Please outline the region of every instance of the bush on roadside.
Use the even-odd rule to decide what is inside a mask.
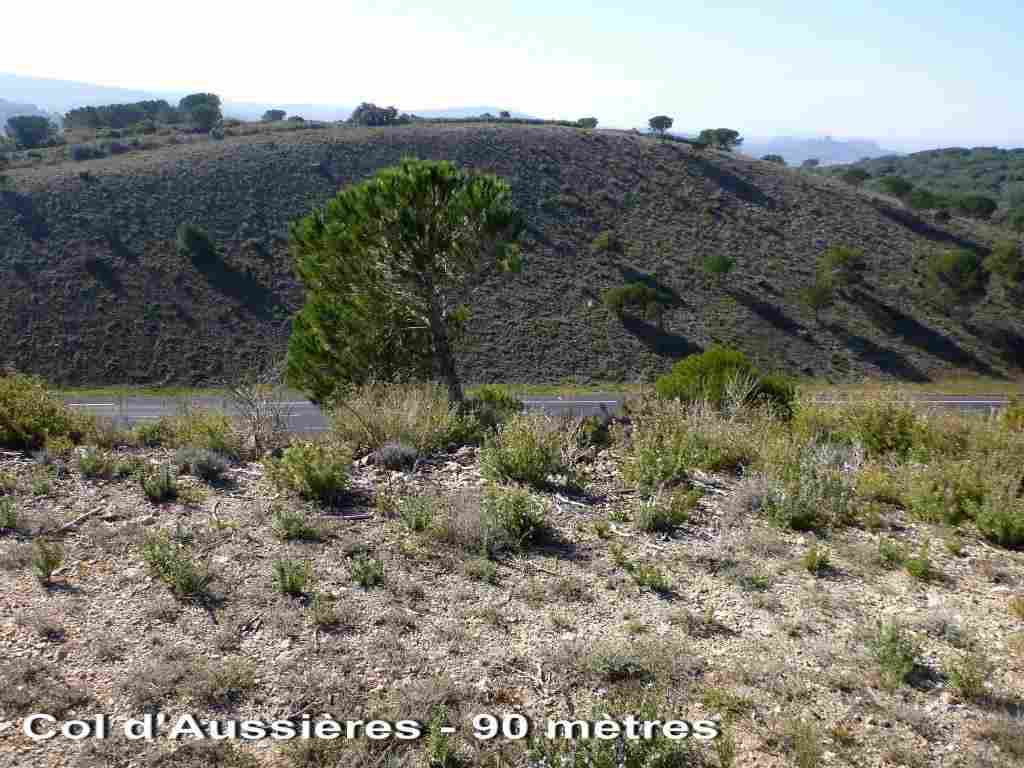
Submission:
[[[196,562],[189,554],[185,545],[181,542],[175,540],[164,531],[146,537],[142,552],[143,559],[152,575],[165,583],[179,599],[186,600],[190,599],[197,600],[206,596],[212,577],[205,567]]]
[[[811,444],[803,447],[796,471],[786,478],[773,484],[764,500],[764,510],[771,521],[781,527],[799,531],[820,531],[843,526],[853,521],[855,492],[843,464],[843,454],[826,446]]]
[[[986,495],[983,501],[975,508],[975,522],[982,535],[990,542],[1008,548],[1017,548],[1024,547],[1024,500],[1021,493],[1020,480],[998,487]]]
[[[52,438],[68,437],[77,443],[88,429],[90,421],[88,417],[73,412],[49,393],[43,381],[35,377],[22,374],[0,375],[0,446],[22,450],[40,449]]]
[[[687,490],[679,488],[672,491],[659,491],[649,499],[642,501],[636,520],[636,525],[640,530],[651,533],[670,532],[688,521],[691,513],[696,507],[703,493],[698,489]]]
[[[268,459],[264,461],[268,479],[278,487],[298,493],[301,497],[329,505],[337,503],[348,488],[352,454],[347,447],[336,442],[317,442],[293,440],[279,459]]]
[[[355,453],[361,455],[378,449],[390,442],[411,446],[425,456],[454,445],[478,442],[479,430],[476,419],[472,414],[460,413],[458,408],[450,404],[445,387],[435,383],[389,384],[379,383],[362,386],[340,400],[331,410],[330,417],[334,434],[342,441],[352,446]]]
[[[243,453],[241,435],[228,415],[222,413],[198,409],[184,408],[181,413],[171,416],[164,416],[152,422],[138,424],[135,429],[136,441],[148,447],[188,447],[217,452],[232,458],[239,458]]]
[[[658,377],[654,385],[658,396],[664,399],[677,399],[687,403],[706,402],[716,409],[731,406],[762,404],[771,407],[781,416],[788,418],[792,413],[796,392],[794,386],[783,378],[761,374],[742,352],[716,344],[703,353],[689,356],[675,364],[670,373]]]
[[[506,422],[516,414],[524,410],[524,405],[520,399],[511,393],[508,388],[500,385],[481,385],[467,401],[464,410],[475,418],[481,428],[490,430]]]
[[[497,430],[495,434],[487,438],[480,452],[481,473],[487,478],[497,481],[521,482],[540,487],[547,483],[549,476],[566,472],[562,457],[562,449],[566,439],[555,420],[540,413],[523,413],[515,416]]]
[[[115,475],[116,461],[111,454],[96,448],[88,447],[77,458],[78,469],[84,477],[92,479],[110,479]]]
[[[943,523],[955,526],[974,516],[985,497],[985,480],[981,469],[976,462],[969,460],[952,461],[944,460],[931,463],[915,474],[910,481],[907,497],[910,512],[919,519],[931,523]]]

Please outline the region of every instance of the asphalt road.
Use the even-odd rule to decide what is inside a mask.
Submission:
[[[138,397],[88,399],[64,398],[69,406],[112,418],[120,423],[127,424],[154,419],[179,412],[185,401],[179,398]],[[522,399],[528,409],[541,410],[551,415],[571,414],[589,416],[605,412],[616,413],[622,405],[621,394],[594,394],[580,397],[527,397]],[[954,395],[938,393],[922,393],[909,396],[915,403],[930,407],[985,413],[989,413],[1006,405],[1007,399],[1004,395]],[[326,421],[318,407],[304,400],[282,402],[288,413],[290,428],[297,432],[317,432],[327,429]],[[231,402],[223,397],[188,397],[187,402],[196,408],[220,410],[232,413]],[[818,399],[824,403],[842,403],[846,399],[833,397]]]
[[[231,403],[227,398],[205,396],[186,399],[150,397],[101,398],[95,399],[65,398],[66,404],[77,409],[112,418],[123,424],[130,424],[180,412],[185,402],[194,408],[224,411],[231,414],[234,410]],[[522,399],[528,409],[539,409],[551,415],[571,414],[584,415],[598,415],[606,410],[613,413],[621,406],[621,395],[597,394],[573,398],[545,397],[528,397]],[[297,432],[315,432],[327,429],[327,424],[319,408],[306,400],[293,400],[280,403],[288,415],[290,428]]]

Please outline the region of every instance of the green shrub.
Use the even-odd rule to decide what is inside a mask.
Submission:
[[[242,438],[229,416],[222,413],[185,407],[181,413],[173,416],[164,416],[152,422],[139,424],[135,428],[135,436],[138,443],[149,447],[187,447],[210,450],[236,459],[242,452],[241,448]]]
[[[309,562],[300,562],[284,559],[276,561],[273,565],[273,573],[272,578],[275,589],[283,595],[292,596],[298,596],[303,593],[310,579],[311,571]]]
[[[1024,546],[1024,500],[1020,493],[1020,481],[998,487],[986,496],[975,512],[975,522],[980,533],[989,541],[1004,547],[1015,548]]]
[[[338,502],[348,488],[351,463],[351,454],[348,448],[335,442],[314,442],[293,440],[283,453],[280,459],[268,459],[264,462],[269,480],[279,487],[298,493],[302,497],[330,505]]]
[[[886,568],[892,569],[903,565],[906,559],[906,554],[898,542],[891,539],[883,538],[879,539],[878,554],[879,564]]]
[[[687,522],[702,495],[702,491],[698,489],[689,490],[677,489],[670,492],[660,491],[650,498],[642,502],[636,518],[637,527],[644,532],[670,532]]]
[[[955,201],[956,210],[964,215],[982,219],[988,219],[998,209],[998,205],[997,201],[989,197],[982,195],[966,195],[959,198]]]
[[[219,255],[215,244],[209,234],[199,226],[189,223],[182,223],[177,230],[176,245],[179,254],[190,257],[198,265],[209,265],[218,261]]]
[[[19,516],[17,508],[13,498],[5,496],[0,498],[0,532],[14,532],[19,530]]]
[[[830,557],[828,551],[824,549],[820,549],[815,542],[808,549],[801,558],[801,566],[809,573],[816,576],[825,571],[827,571],[830,565]]]
[[[482,475],[493,480],[520,482],[543,487],[548,481],[548,476],[560,474],[566,471],[562,458],[562,449],[565,439],[555,420],[538,413],[524,413],[515,416],[486,439],[480,453],[480,463]]]
[[[984,261],[984,267],[991,273],[999,276],[1012,287],[1016,287],[1024,283],[1024,254],[1019,243],[1009,240],[996,244],[991,253]]]
[[[42,539],[36,539],[33,543],[33,550],[31,558],[31,566],[34,573],[41,583],[46,584],[50,582],[52,575],[62,564],[64,560],[64,550],[57,542],[49,543]]]
[[[903,564],[909,575],[918,580],[927,582],[935,578],[936,574],[932,565],[929,553],[929,541],[926,537],[921,545],[917,556],[904,559]]]
[[[926,522],[958,525],[966,519],[974,517],[985,496],[985,483],[980,466],[969,460],[956,461],[940,461],[932,463],[912,477],[907,494],[909,510],[915,517]]]
[[[915,666],[918,650],[917,646],[900,625],[894,622],[884,623],[878,622],[875,636],[871,643],[871,651],[880,669],[882,685],[891,690],[896,689],[906,681]]]
[[[974,702],[983,700],[986,695],[986,682],[992,676],[993,666],[985,656],[976,651],[968,653],[961,659],[948,665],[946,671],[947,676],[952,686],[964,700]]]
[[[659,377],[654,384],[659,397],[666,399],[678,399],[684,402],[706,402],[719,409],[726,405],[730,390],[745,379],[751,384],[746,398],[753,402],[762,402],[778,409],[783,416],[791,414],[796,393],[794,387],[782,378],[762,376],[742,352],[716,344],[701,354],[688,356],[674,365],[670,373]]]
[[[635,282],[625,285],[607,289],[602,292],[602,302],[607,309],[617,315],[621,315],[631,309],[642,309],[646,317],[655,317],[660,314],[662,307],[671,304],[671,296],[649,285],[639,282]]]
[[[277,538],[283,541],[303,540],[310,541],[317,541],[321,539],[322,535],[319,529],[308,522],[307,515],[301,511],[287,510],[277,510],[272,517],[272,531]]]
[[[381,584],[384,580],[384,571],[383,564],[380,560],[363,555],[360,555],[353,558],[350,564],[350,569],[353,580],[365,589]]]
[[[660,594],[669,594],[672,590],[671,582],[667,575],[655,566],[647,564],[640,564],[630,569],[630,573],[639,588],[646,588]]]
[[[62,402],[50,395],[43,381],[31,376],[20,374],[0,375],[0,446],[22,450],[40,449],[49,440],[56,437],[77,436],[88,427],[89,420],[85,417],[75,414],[65,407]]]
[[[179,599],[200,600],[206,596],[212,577],[206,568],[197,563],[190,557],[184,544],[180,541],[175,541],[165,531],[147,536],[142,549],[143,559],[152,575],[165,583]]]
[[[176,472],[171,464],[164,464],[157,468],[146,468],[142,473],[139,480],[143,491],[149,500],[155,503],[160,503],[177,499],[179,492]]]
[[[518,550],[528,543],[537,539],[544,534],[547,528],[543,504],[526,489],[517,487],[507,488],[494,486],[487,489],[481,501],[481,512],[485,535],[485,551],[495,553],[505,549]]]
[[[175,455],[175,463],[179,469],[207,482],[214,482],[222,478],[229,465],[227,459],[221,454],[204,448],[186,447],[178,450]]]
[[[772,484],[763,503],[764,509],[771,521],[781,527],[799,531],[820,531],[849,524],[853,517],[853,504],[856,494],[834,455],[825,447],[810,445],[802,449],[797,472],[785,481]]]
[[[473,396],[467,399],[465,406],[466,412],[476,419],[480,426],[485,429],[492,429],[506,422],[525,408],[524,403],[506,387],[499,385],[481,385],[475,392]]]
[[[611,252],[622,252],[622,244],[613,231],[605,230],[598,234],[591,243],[591,250],[594,253]]]
[[[735,259],[728,255],[719,253],[707,256],[703,261],[703,269],[710,275],[716,278],[721,278],[729,274],[735,268]]]
[[[423,494],[404,498],[399,503],[399,518],[412,532],[422,532],[428,529],[432,524],[434,517],[433,500],[429,497]]]
[[[959,300],[963,300],[979,293],[984,289],[985,274],[981,258],[977,252],[967,249],[958,249],[935,254],[930,258],[926,266],[928,279],[932,287],[939,295]]]
[[[88,447],[77,458],[78,469],[84,477],[95,479],[110,479],[115,475],[116,462],[113,456],[96,448]]]

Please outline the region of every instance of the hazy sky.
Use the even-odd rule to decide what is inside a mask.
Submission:
[[[0,71],[151,90],[211,90],[232,101],[355,104],[366,99],[407,109],[486,104],[551,117],[597,116],[605,126],[642,126],[653,113],[672,114],[680,131],[715,126],[735,127],[748,136],[794,134],[1016,146],[1024,145],[1024,60],[1020,47],[1024,10],[1021,0],[973,2],[772,0],[759,3],[693,3],[658,0],[614,4],[597,0],[520,0],[514,3],[460,0],[350,2],[181,0],[159,6],[111,0],[98,4],[54,0],[42,12],[32,3],[13,3],[4,8]]]

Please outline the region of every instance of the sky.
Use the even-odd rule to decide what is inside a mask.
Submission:
[[[50,0],[43,20],[36,5],[17,2],[4,9],[0,71],[154,91],[214,91],[226,100],[354,105],[366,100],[410,110],[487,104],[540,116],[572,119],[592,115],[609,127],[643,126],[654,113],[671,115],[678,131],[727,126],[749,137],[786,135],[872,138],[894,148],[896,144],[1024,146],[1024,61],[1018,44],[1024,25],[1024,4],[1018,0],[975,2],[776,0],[758,3],[692,3],[679,0],[610,3],[603,0],[456,0],[355,2],[184,0],[158,6],[111,0],[96,4]]]

